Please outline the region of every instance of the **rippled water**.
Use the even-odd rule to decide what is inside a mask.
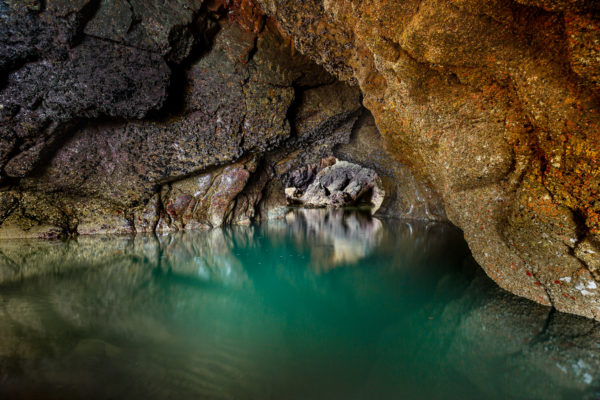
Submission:
[[[500,399],[600,399],[600,327],[593,321],[557,313],[506,293],[489,281],[473,262],[459,232],[446,225],[377,220],[355,212],[303,210],[288,214],[287,219],[258,225],[154,237],[83,237],[65,242],[0,242],[0,398],[5,399]]]

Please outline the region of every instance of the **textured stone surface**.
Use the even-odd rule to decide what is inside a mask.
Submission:
[[[206,227],[217,227],[232,222],[233,210],[236,205],[235,200],[247,185],[251,175],[256,169],[256,161],[249,160],[215,170],[203,175],[175,182],[167,190],[163,189],[164,204],[166,213],[162,216],[165,220],[161,221],[161,230],[195,229]]]
[[[290,173],[332,155],[334,146],[349,142],[361,106],[359,90],[337,80],[305,56],[298,54],[291,40],[281,35],[276,22],[265,18],[254,2],[146,2],[117,0],[32,2],[2,2],[0,10],[6,22],[0,38],[6,41],[0,70],[7,78],[0,90],[0,163],[7,188],[0,195],[2,206],[0,237],[55,237],[73,234],[145,232],[206,228],[228,223],[246,223],[261,218],[281,216],[286,204],[283,190],[290,179]]]
[[[0,27],[0,38],[5,44],[0,55],[0,76],[6,77],[0,95],[0,177],[24,177],[42,162],[57,144],[64,139],[78,122],[86,118],[111,117],[140,118],[161,107],[166,100],[171,71],[160,54],[124,43],[117,38],[110,40],[82,34],[82,30],[96,11],[98,1],[64,2],[50,2],[45,8],[25,6],[20,2],[4,2],[0,3],[0,16],[8,22]]]
[[[385,149],[385,145],[371,114],[366,111],[361,117],[354,129],[349,143],[337,146],[334,151],[336,157],[364,166],[376,171],[381,180],[385,194],[382,205],[376,213],[381,216],[407,219],[447,221],[443,204],[441,197],[422,178],[418,177],[405,165],[399,162],[389,153]]]
[[[595,1],[481,1],[414,0],[398,2],[380,1],[313,0],[302,2],[287,0],[258,0],[265,13],[277,19],[282,30],[293,39],[297,48],[317,61],[339,78],[360,84],[365,106],[372,112],[388,151],[423,177],[443,199],[448,218],[462,229],[476,259],[498,284],[512,292],[565,311],[600,319],[600,296],[588,262],[597,249],[599,222],[600,103],[597,83],[598,31],[598,7]],[[586,258],[573,250],[586,239]]]
[[[290,172],[338,152],[379,172],[389,196],[381,211],[390,214],[450,220],[462,229],[477,261],[500,286],[520,295],[567,312],[600,319],[600,290],[596,290],[600,249],[600,194],[599,7],[596,1],[536,0],[500,1],[449,0],[365,1],[343,0],[143,1],[131,0],[0,0],[0,237],[53,237],[78,233],[120,233],[166,229],[207,226],[281,214],[284,186]],[[253,158],[257,165],[236,176],[230,194],[216,195],[214,214],[190,219],[178,214],[171,222],[165,202],[178,181],[201,177],[244,163]],[[371,111],[382,138],[355,125],[361,104]],[[371,155],[359,143],[375,143]],[[376,154],[381,145],[389,154]]]
[[[385,196],[381,181],[375,171],[360,166],[346,161],[337,161],[319,170],[309,182],[301,181],[302,186],[309,184],[304,190],[295,186],[287,187],[285,191],[289,203],[302,205],[309,208],[328,207],[339,208],[347,206],[370,205],[373,213],[377,212],[381,205]]]
[[[27,64],[9,74],[6,86],[0,91],[4,110],[14,110],[3,119],[0,159],[7,160],[3,170],[10,178],[1,194],[0,237],[55,237],[76,234],[148,232],[207,228],[230,223],[245,223],[280,213],[285,203],[274,179],[288,170],[273,167],[283,159],[292,166],[331,154],[334,145],[347,141],[361,107],[359,90],[338,81],[306,57],[294,51],[272,23],[238,8],[227,10],[215,3],[205,8],[201,3],[126,2],[107,0],[91,4],[71,35],[79,42],[65,41],[67,57],[56,62],[46,59]],[[40,16],[30,9],[16,8],[34,21],[44,17],[58,21],[79,11],[48,6]],[[10,148],[10,139],[24,126],[33,142],[20,141],[19,148]],[[50,35],[49,27],[44,26],[30,35]]]

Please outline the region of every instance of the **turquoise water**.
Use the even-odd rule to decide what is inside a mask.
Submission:
[[[0,398],[5,399],[548,399],[600,399],[600,330],[596,322],[555,312],[504,292],[483,275],[472,259],[459,231],[447,225],[373,219],[358,212],[302,210],[288,214],[287,219],[258,225],[160,236],[114,237],[83,237],[65,242],[0,242]]]

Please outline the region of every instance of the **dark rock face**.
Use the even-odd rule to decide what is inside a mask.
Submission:
[[[1,110],[0,167],[4,171],[5,187],[2,191],[0,237],[54,237],[72,234],[149,232],[205,228],[231,223],[243,223],[279,212],[286,202],[275,178],[297,165],[331,155],[334,145],[347,141],[361,107],[359,91],[340,82],[291,47],[274,26],[259,14],[249,16],[259,20],[245,21],[245,11],[211,2],[146,2],[109,0],[30,7],[14,3],[2,3],[3,16],[16,24],[5,26],[2,36],[16,48],[7,52],[2,64],[8,77],[0,95]],[[51,38],[61,41],[62,48],[42,42]],[[26,19],[36,31],[20,31]]]
[[[0,95],[0,129],[2,133],[0,140],[0,167],[5,177],[23,177],[32,171],[54,146],[59,144],[79,120],[103,116],[130,118],[140,118],[161,107],[166,99],[170,76],[170,69],[160,54],[131,46],[116,39],[111,41],[85,35],[80,32],[94,12],[98,1],[81,2],[50,2],[42,12],[40,3],[4,2],[0,9],[3,19],[9,22],[2,25],[0,37],[7,44],[0,58],[0,74],[6,74],[6,84]]]
[[[598,257],[600,165],[598,67],[599,9],[596,1],[477,1],[415,0],[398,2],[368,1],[322,1],[258,0],[265,13],[275,18],[300,51],[312,57],[341,79],[358,84],[390,153],[420,176],[441,196],[449,219],[462,229],[476,259],[498,284],[512,292],[563,311],[600,319],[600,299],[596,266]]]

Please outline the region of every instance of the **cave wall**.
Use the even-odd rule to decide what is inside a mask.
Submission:
[[[352,133],[364,125],[359,117],[364,114],[359,88],[340,81],[295,49],[291,40],[283,36],[274,20],[266,18],[254,4],[213,1],[137,1],[133,0],[27,1],[0,0],[0,14],[7,23],[0,28],[2,47],[0,65],[0,238],[53,238],[81,234],[110,234],[166,232],[188,229],[205,229],[230,223],[246,224],[260,219],[282,217],[286,202],[283,189],[292,171],[333,155],[334,146],[351,142]],[[412,176],[408,168],[401,173]]]
[[[332,155],[369,166],[381,175],[388,196],[380,211],[384,215],[451,221],[462,229],[473,254],[489,276],[506,290],[560,310],[600,319],[600,306],[597,286],[600,275],[600,184],[599,92],[600,88],[600,6],[594,1],[528,0],[509,1],[435,0],[375,1],[333,0],[146,1],[130,0],[0,0],[0,223],[0,237],[50,237],[94,233],[159,232],[210,227],[282,215],[284,181],[294,169]]]
[[[6,26],[2,36],[15,48],[5,62],[7,81],[0,95],[4,113],[2,121],[2,177],[6,189],[1,193],[3,220],[0,237],[54,237],[72,234],[149,232],[211,227],[230,222],[247,222],[255,217],[262,192],[273,172],[262,156],[277,149],[294,150],[321,140],[324,154],[331,143],[347,138],[361,106],[359,91],[340,82],[302,55],[292,54],[289,43],[261,20],[249,28],[221,5],[198,2],[162,2],[88,1],[76,6],[73,2],[31,5],[14,2],[2,4],[13,26]],[[30,42],[19,46],[18,39],[63,40],[64,54],[56,55],[53,49],[30,49]],[[26,21],[38,30],[21,32]],[[35,54],[20,52],[22,46]]]
[[[371,113],[364,111],[353,131],[349,142],[340,144],[335,147],[334,153],[337,157],[369,168],[376,171],[381,180],[385,196],[383,202],[376,215],[384,217],[446,222],[448,221],[441,197],[426,182],[415,175],[408,166],[400,162],[391,154],[385,150],[385,145]]]
[[[527,1],[417,0],[395,1],[312,0],[300,2],[288,0],[257,0],[264,11],[277,20],[282,30],[293,39],[296,47],[345,81],[357,83],[391,154],[408,165],[441,195],[449,219],[463,230],[474,256],[491,278],[509,291],[567,312],[600,319],[600,306],[597,288],[599,276],[600,188],[600,115],[599,111],[600,7],[597,1],[531,0]]]

